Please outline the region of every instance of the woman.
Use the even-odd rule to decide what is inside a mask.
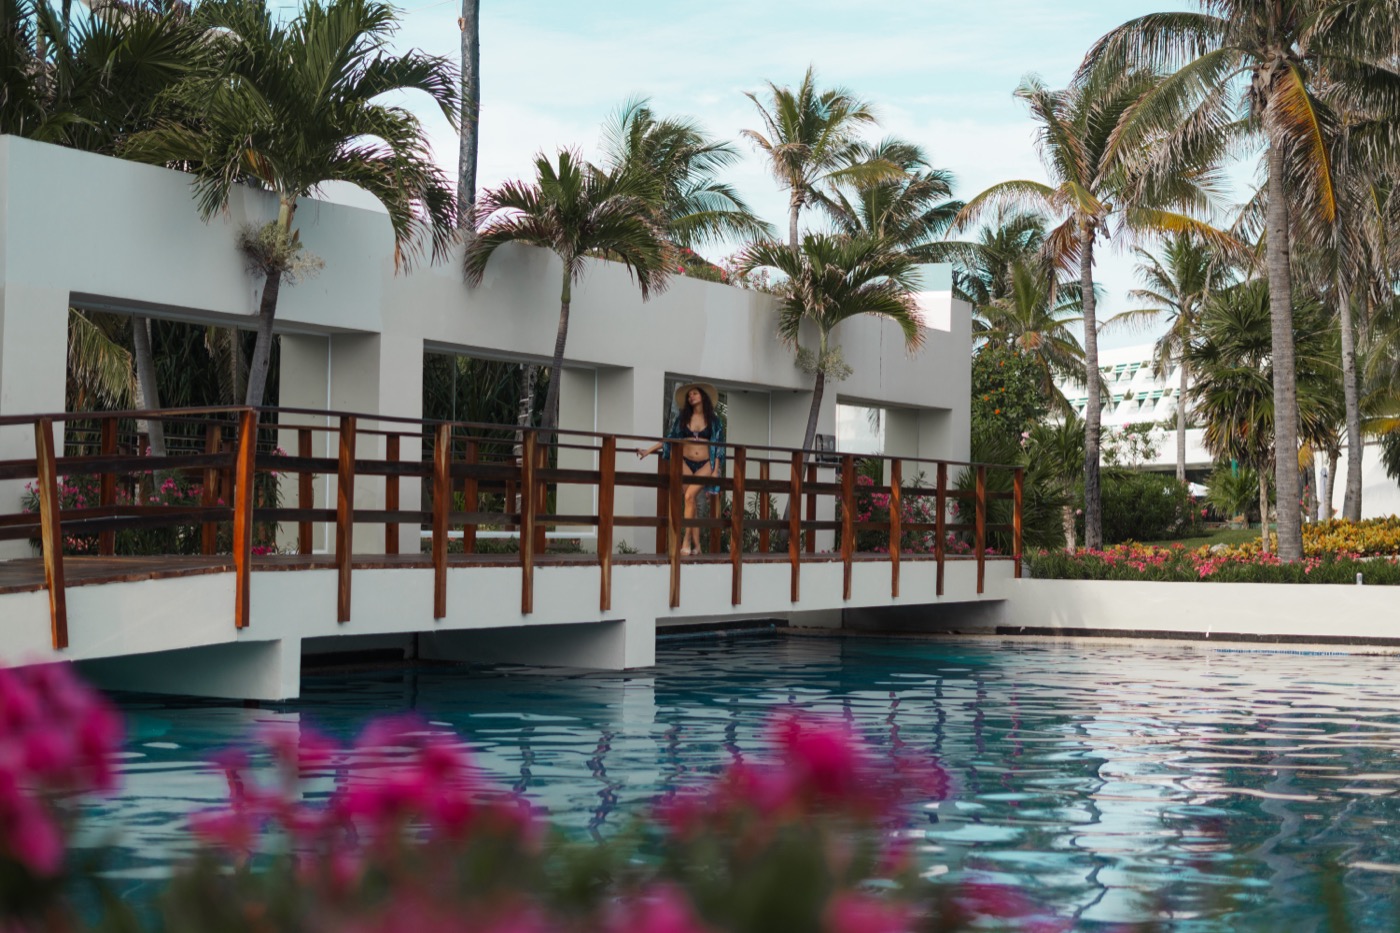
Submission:
[[[705,383],[691,383],[677,388],[674,401],[680,410],[674,423],[666,435],[667,439],[681,440],[682,474],[686,476],[717,476],[722,473],[724,457],[724,426],[714,409],[717,393],[713,385]],[[680,554],[685,555],[701,553],[700,528],[690,527],[684,529]],[[684,517],[692,520],[696,513],[696,501],[702,485],[688,483],[684,488]],[[669,459],[673,445],[662,442],[636,451],[639,458],[644,458],[659,449],[663,459]]]

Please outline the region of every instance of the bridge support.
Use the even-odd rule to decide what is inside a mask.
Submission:
[[[634,619],[585,624],[548,625],[424,633],[419,640],[419,656],[424,659],[448,660],[484,663],[508,663],[606,670],[625,670],[652,666],[655,662],[655,619]]]
[[[220,698],[267,700],[295,699],[300,692],[301,642],[296,637],[269,641],[246,641],[80,662],[80,674],[101,688]]]

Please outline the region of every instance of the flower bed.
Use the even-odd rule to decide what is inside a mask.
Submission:
[[[1355,584],[1359,573],[1365,584],[1400,585],[1400,562],[1396,558],[1352,553],[1318,553],[1296,562],[1282,562],[1274,554],[1264,554],[1256,546],[1187,548],[1179,544],[1168,547],[1128,544],[1097,550],[1072,553],[1042,550],[1026,556],[1028,575],[1043,579],[1096,580],[1123,580],[1173,582],[1296,583]]]

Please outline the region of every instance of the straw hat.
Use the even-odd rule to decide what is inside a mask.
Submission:
[[[675,405],[683,410],[686,406],[686,399],[690,389],[698,389],[707,394],[712,406],[719,405],[718,392],[713,384],[702,382],[693,382],[679,386],[676,390],[674,396]]]

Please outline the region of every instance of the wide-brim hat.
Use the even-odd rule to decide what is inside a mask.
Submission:
[[[686,404],[686,397],[691,389],[698,389],[707,394],[712,406],[718,404],[718,392],[713,384],[702,382],[691,382],[678,387],[673,396],[675,404],[678,408],[684,408]]]

